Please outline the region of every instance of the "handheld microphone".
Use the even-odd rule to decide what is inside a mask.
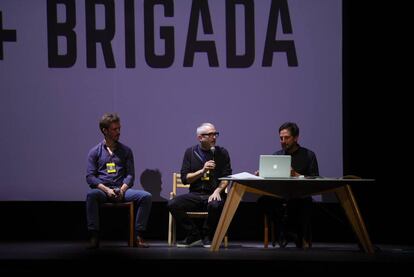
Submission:
[[[213,156],[213,160],[215,160],[215,148],[216,147],[212,146],[210,148],[211,153],[212,151]]]

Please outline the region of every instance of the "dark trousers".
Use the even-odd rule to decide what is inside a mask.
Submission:
[[[287,200],[269,196],[261,196],[258,201],[258,206],[261,212],[265,214],[275,223],[278,239],[283,235],[286,237],[293,235],[295,240],[300,241],[303,239],[310,243],[311,239],[311,233],[312,197],[300,198],[296,198]]]
[[[183,228],[188,236],[209,236],[210,240],[212,238],[216,229],[225,201],[225,194],[221,194],[222,201],[214,201],[208,202],[208,199],[211,194],[210,193],[196,192],[190,192],[176,197],[168,201],[168,208],[175,220],[178,226]],[[194,220],[185,213],[189,211],[208,211],[208,216],[204,221],[201,230]]]

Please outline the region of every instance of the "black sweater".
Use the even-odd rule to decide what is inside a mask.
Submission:
[[[209,181],[202,181],[200,177],[190,184],[190,192],[201,192],[212,193],[216,189],[219,182],[218,178],[224,177],[232,174],[231,164],[229,154],[225,148],[218,146],[215,147],[214,157],[211,151],[203,151],[199,145],[196,145],[186,149],[183,160],[181,171],[181,178],[183,183],[187,184],[188,182],[186,177],[188,173],[193,173],[203,168],[205,162],[209,160],[214,160],[216,164],[215,170],[212,171],[212,178],[209,179]]]

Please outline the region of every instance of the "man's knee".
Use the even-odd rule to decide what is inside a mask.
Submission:
[[[175,210],[177,206],[176,199],[170,199],[169,201],[168,199],[167,205],[167,209],[170,211]]]
[[[87,202],[93,201],[97,201],[98,200],[103,196],[101,191],[98,189],[92,189],[92,190],[88,192],[86,199]]]
[[[207,208],[208,211],[219,210],[223,208],[224,204],[224,202],[223,201],[219,201],[215,200],[216,201],[212,201],[208,203]]]
[[[153,201],[152,200],[152,194],[148,192],[144,191],[145,192],[142,197],[142,201],[149,202]]]

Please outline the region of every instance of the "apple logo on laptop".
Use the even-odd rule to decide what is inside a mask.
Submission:
[[[278,164],[274,164],[273,166],[273,170],[274,168],[276,170],[278,166],[276,165]]]

